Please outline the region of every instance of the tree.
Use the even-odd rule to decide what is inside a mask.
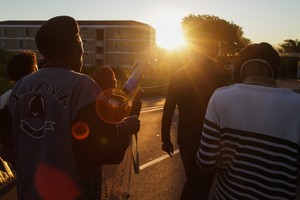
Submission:
[[[291,39],[285,39],[283,43],[279,44],[279,47],[276,49],[280,52],[278,53],[300,53],[300,41],[296,39],[295,40]]]
[[[296,79],[297,78],[298,66],[299,57],[300,49],[300,41],[296,39],[295,40],[291,39],[286,39],[282,43],[278,45],[277,50],[281,55],[281,61],[280,72],[279,74],[280,78],[292,78]]]
[[[182,29],[184,33],[187,40],[188,41],[195,35],[198,33],[203,32],[211,33],[216,37],[220,47],[220,52],[222,56],[233,56],[244,47],[251,43],[250,39],[243,36],[244,33],[241,27],[237,25],[232,22],[229,22],[218,17],[209,15],[193,15],[191,14],[183,18],[182,23]]]
[[[0,64],[3,63],[8,63],[8,62],[13,55],[15,55],[15,53],[13,52],[8,51],[4,49],[0,48]]]

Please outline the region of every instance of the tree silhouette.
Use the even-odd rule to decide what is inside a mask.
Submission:
[[[295,79],[297,78],[298,65],[300,49],[300,41],[296,39],[295,40],[291,39],[287,39],[277,46],[277,50],[281,55],[281,59],[280,74],[279,72],[280,78],[284,78]]]
[[[300,41],[296,39],[295,40],[291,39],[285,39],[283,43],[279,44],[279,46],[277,50],[280,52],[278,53],[300,53]]]
[[[241,27],[237,25],[232,22],[229,22],[218,17],[210,15],[195,15],[191,14],[185,17],[184,17],[181,24],[183,32],[188,42],[194,35],[203,32],[212,33],[217,39],[219,43],[220,51],[221,56],[232,56],[236,54],[240,50],[247,45],[251,43],[250,39],[243,36],[244,33]]]

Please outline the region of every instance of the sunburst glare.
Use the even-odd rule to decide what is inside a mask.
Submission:
[[[177,12],[160,12],[155,16],[155,20],[153,23],[153,25],[156,30],[156,36],[157,44],[158,46],[166,49],[171,50],[184,47],[186,44],[186,42],[181,29],[181,23],[182,17],[175,13]]]

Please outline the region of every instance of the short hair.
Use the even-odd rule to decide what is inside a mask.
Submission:
[[[234,74],[235,82],[241,82],[240,73],[241,66],[247,61],[253,59],[260,59],[265,61],[270,65],[273,72],[273,75],[275,79],[277,79],[279,74],[280,58],[278,53],[270,44],[265,42],[260,42],[262,43],[257,43],[251,44],[240,51],[235,62],[234,69]]]
[[[218,54],[219,49],[218,48],[218,44],[216,40],[215,36],[209,33],[202,33],[198,34],[191,39],[190,46],[190,51],[195,53],[196,54],[202,55],[209,58],[213,58],[217,56]]]
[[[67,16],[59,16],[52,18],[47,21],[40,27],[35,36],[36,45],[41,54],[47,59],[50,59],[60,57],[64,57],[68,52],[72,44],[79,34],[79,28],[78,24],[74,18]]]
[[[114,71],[109,67],[107,66],[102,66],[94,72],[91,76],[94,81],[100,86],[102,90],[105,90],[113,87],[116,82]]]
[[[10,80],[16,82],[23,77],[37,70],[37,62],[36,53],[33,51],[23,51],[13,56],[9,61],[7,65],[7,75]]]

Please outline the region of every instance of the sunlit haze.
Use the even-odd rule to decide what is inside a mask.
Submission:
[[[300,16],[300,0],[290,0],[286,1],[280,0],[254,0],[250,1],[230,0],[223,1],[215,0],[191,0],[187,1],[179,0],[129,0],[125,1],[121,0],[111,0],[107,1],[93,0],[80,1],[42,0],[1,0],[1,6],[0,21],[11,20],[45,20],[58,15],[69,15],[78,20],[133,20],[146,23],[156,28],[157,36],[157,45],[168,49],[180,46],[183,42],[180,23],[182,18],[190,14],[199,15],[207,14],[216,16],[227,21],[232,22],[243,28],[244,36],[248,38],[253,42],[268,42],[274,45],[281,43],[286,39],[299,39],[300,33],[300,26],[296,23]]]
[[[157,40],[158,47],[159,46],[170,50],[175,48],[179,48],[185,45],[185,42],[181,28],[181,18],[176,12],[168,11],[162,11],[158,10],[156,13],[152,26],[156,28]]]

